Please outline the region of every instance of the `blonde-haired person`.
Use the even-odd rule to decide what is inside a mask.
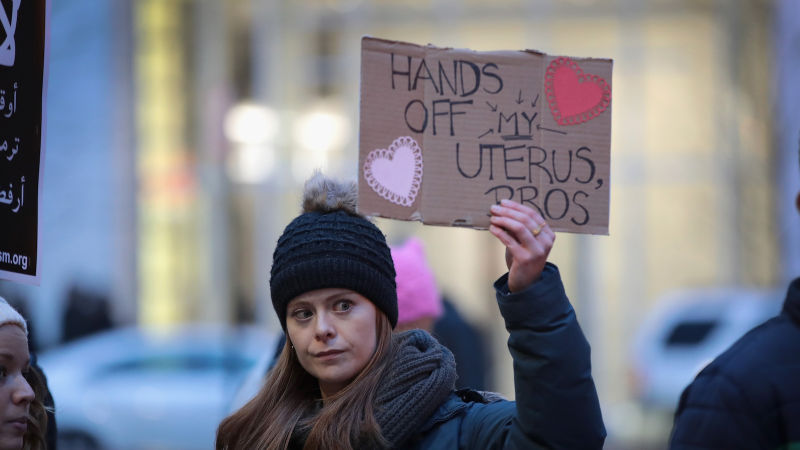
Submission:
[[[605,432],[590,367],[589,348],[564,292],[556,267],[545,262],[556,236],[533,209],[509,201],[493,207],[490,231],[505,245],[509,272],[495,283],[497,301],[510,333],[509,346],[514,362],[516,403],[473,391],[454,391],[455,365],[452,354],[422,329],[393,334],[398,318],[395,274],[390,251],[380,230],[356,211],[356,183],[337,183],[318,174],[306,183],[303,212],[286,227],[274,251],[270,280],[272,303],[288,339],[263,388],[253,399],[219,425],[216,449],[363,449],[386,448],[421,449],[471,449],[602,448]]]
[[[27,324],[23,317],[0,296],[0,450],[37,450],[46,448],[45,435],[47,424],[47,416],[42,400],[43,391],[42,384],[37,375],[32,371],[28,347]]]

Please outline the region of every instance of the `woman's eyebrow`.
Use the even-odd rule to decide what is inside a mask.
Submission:
[[[294,308],[301,306],[305,306],[309,304],[309,302],[305,300],[297,300],[299,301],[294,301],[290,302],[287,306],[287,309]]]
[[[0,360],[11,362],[14,362],[16,359],[15,355],[12,353],[4,351],[0,351]],[[30,366],[31,362],[31,358],[27,358],[24,362],[23,367],[25,367]]]
[[[349,291],[343,290],[344,291],[337,292],[330,295],[325,299],[327,300],[337,300],[341,298],[349,298],[353,293]]]

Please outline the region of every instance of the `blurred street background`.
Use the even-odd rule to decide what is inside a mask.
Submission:
[[[301,185],[315,167],[340,178],[357,178],[360,44],[363,35],[448,47],[493,50],[536,49],[550,54],[614,59],[611,155],[610,236],[559,235],[550,259],[560,267],[568,293],[592,347],[593,370],[612,449],[665,449],[679,389],[728,342],[779,309],[788,281],[800,274],[800,221],[793,200],[800,187],[800,2],[793,0],[183,0],[55,1],[51,10],[44,193],[41,214],[41,287],[0,281],[0,295],[27,311],[37,352],[45,356],[87,336],[133,326],[165,335],[194,322],[237,329],[244,325],[266,336],[263,347],[221,337],[220,346],[250,348],[242,360],[221,359],[224,370],[241,378],[260,356],[274,350],[274,334],[280,330],[269,299],[268,276],[274,244],[286,223],[298,214]],[[505,269],[502,246],[487,232],[378,219],[391,244],[413,235],[422,238],[443,292],[484,337],[489,350],[488,387],[513,398],[512,366],[491,284]],[[111,445],[65,417],[62,431],[73,433],[73,446]],[[189,445],[192,428],[184,429],[186,448],[213,448],[213,425],[203,425],[202,443]],[[220,419],[228,413],[225,401],[236,390],[229,386],[215,408]],[[62,384],[57,367],[43,365],[52,385]],[[111,407],[88,417],[95,425],[105,423]],[[89,352],[66,358],[76,366],[94,357]],[[152,385],[156,397],[180,387]],[[147,429],[131,429],[130,446],[137,435],[147,434]],[[145,448],[176,448],[164,441]],[[128,341],[121,339],[115,351],[124,353]],[[89,388],[73,383],[74,396]],[[187,420],[172,413],[158,420]]]

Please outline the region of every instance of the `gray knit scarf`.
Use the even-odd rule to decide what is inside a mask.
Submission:
[[[401,448],[408,439],[414,436],[454,389],[456,377],[456,366],[453,354],[426,332],[418,329],[393,335],[395,355],[378,388],[375,401],[375,418],[380,426],[383,437],[390,442],[392,448]],[[301,449],[309,431],[296,428],[293,433],[289,449]]]
[[[454,389],[456,377],[456,367],[453,354],[426,332],[421,330],[411,330],[394,336],[396,352],[393,361],[377,392],[375,417],[385,438],[396,448],[400,447],[405,441],[414,436]]]

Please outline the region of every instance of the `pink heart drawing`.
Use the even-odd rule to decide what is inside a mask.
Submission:
[[[611,89],[604,79],[596,75],[584,73],[576,62],[566,57],[559,57],[551,62],[546,71],[545,82],[547,100],[556,122],[561,125],[576,125],[592,119],[601,114],[611,103]]]
[[[364,177],[371,188],[381,197],[396,204],[407,207],[411,206],[419,192],[422,180],[423,168],[422,152],[416,141],[408,136],[396,138],[388,148],[372,150],[367,156],[364,166]]]

